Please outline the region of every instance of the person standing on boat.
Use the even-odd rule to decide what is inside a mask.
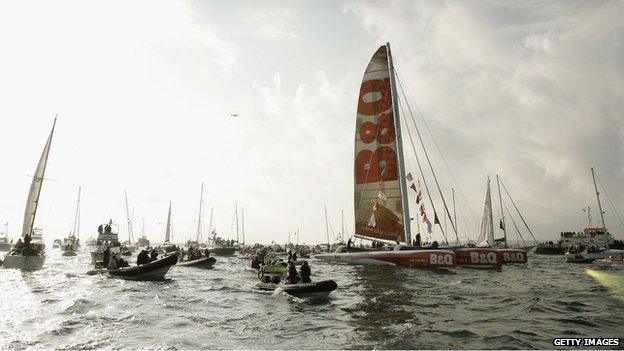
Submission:
[[[416,247],[420,247],[421,245],[421,237],[420,233],[417,233],[415,241],[415,245]]]
[[[113,270],[118,268],[117,259],[116,255],[112,255],[109,260],[107,267],[109,270]]]
[[[158,259],[158,254],[154,248],[151,252],[151,254],[150,261],[154,261]]]
[[[311,273],[311,269],[308,263],[308,261],[304,261],[300,269],[300,274],[302,283],[310,283],[311,281],[311,277],[310,279]]]
[[[298,278],[297,272],[295,267],[294,263],[290,263],[289,268],[287,279],[287,283],[290,284],[297,284]]]
[[[103,264],[104,266],[108,266],[110,259],[110,255],[111,251],[110,250],[110,246],[107,246],[107,247],[103,254]]]
[[[137,265],[141,265],[146,264],[150,262],[150,259],[147,251],[145,250],[143,250],[138,254],[137,259]]]
[[[210,252],[208,248],[207,247],[204,251],[205,258],[206,257],[210,257]]]
[[[350,251],[352,245],[352,241],[350,237],[347,242],[347,252],[351,252]]]

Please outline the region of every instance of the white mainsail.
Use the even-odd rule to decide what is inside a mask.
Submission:
[[[49,153],[56,121],[55,117],[52,128],[44,148],[33,178],[29,192],[25,209],[22,233],[22,236],[33,234],[33,228],[40,195]]]
[[[492,212],[492,208],[490,186],[490,180],[488,176],[487,183],[486,194],[484,202],[484,207],[480,227],[480,231],[479,236],[477,242],[482,245],[490,246],[494,245],[494,232]]]
[[[171,201],[170,201],[167,220],[166,226],[165,243],[169,243],[170,242],[171,232]]]
[[[355,231],[357,235],[376,239],[405,241],[409,235],[409,223],[404,222],[408,210],[403,190],[404,186],[402,158],[396,102],[394,103],[392,66],[389,45],[384,45],[377,50],[371,59],[364,74],[359,94],[356,119],[354,171],[354,184]]]

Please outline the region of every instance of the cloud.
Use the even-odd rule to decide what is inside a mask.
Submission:
[[[620,118],[624,105],[621,93],[624,83],[624,20],[620,15],[624,9],[624,2],[587,3],[583,2],[510,3],[500,2],[355,2],[345,5],[344,11],[355,16],[371,38],[381,43],[391,40],[397,69],[410,94],[412,104],[422,110],[432,132],[426,136],[430,151],[435,150],[431,142],[432,135],[451,166],[467,196],[465,205],[474,213],[481,213],[484,174],[501,174],[542,238],[551,238],[563,230],[574,230],[583,225],[580,208],[594,200],[589,167],[596,166],[617,206],[624,209],[624,197],[621,191],[624,180],[624,119]],[[447,186],[455,184],[437,154],[438,172]],[[613,210],[607,210],[607,216],[612,228],[622,228],[613,215]]]
[[[254,35],[265,39],[274,40],[283,40],[290,41],[300,39],[299,35],[296,33],[295,26],[297,15],[296,11],[283,5],[261,3],[261,5],[250,11],[245,16],[253,31]]]

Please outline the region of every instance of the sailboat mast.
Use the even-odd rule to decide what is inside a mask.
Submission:
[[[341,241],[343,241],[344,236],[345,232],[344,215],[344,210],[341,210]]]
[[[599,208],[601,220],[603,228],[604,229],[606,230],[606,226],[604,218],[604,213],[601,204],[599,194],[599,192],[597,188],[594,170],[593,166],[591,169],[591,170],[593,181],[596,193],[597,200]]]
[[[170,241],[171,231],[171,210],[172,204],[170,200],[168,213],[166,227],[165,239],[165,243],[167,243]]]
[[[202,216],[203,196],[203,188],[204,184],[203,181],[201,186],[200,201],[198,218],[197,239],[198,244],[199,243],[201,238],[201,224]]]
[[[237,202],[235,202],[235,213],[236,231],[236,241],[238,244],[239,240],[239,226],[238,213]]]
[[[125,198],[125,202],[127,218],[128,233],[129,237],[129,242],[132,243],[133,236],[132,223],[132,222],[129,209],[127,196],[127,192],[128,191],[124,190]]]
[[[145,238],[145,219],[143,216],[142,221],[141,237],[144,238]]]
[[[396,88],[394,64],[393,63],[391,52],[390,43],[386,43],[388,61],[390,72],[390,82],[392,98],[392,105],[396,134],[396,138],[398,157],[399,180],[402,197],[403,216],[405,235],[404,239],[407,243],[411,243],[411,220],[409,212],[409,205],[406,179],[405,172],[405,165],[402,140],[401,126],[398,102],[398,96]]]
[[[326,206],[324,206],[324,212],[325,216],[326,228],[327,241],[328,245],[330,245],[329,230],[328,224],[328,220]]]
[[[79,186],[76,209],[75,214],[74,224],[73,233],[74,236],[79,236],[75,234],[77,234],[79,230],[79,213],[80,203],[81,187]]]
[[[214,208],[211,208],[210,218],[209,223],[209,235],[213,234],[212,233],[213,216],[213,212]]]
[[[245,209],[241,208],[241,215],[242,233],[242,243],[244,246],[245,242],[245,229],[244,214],[244,210]]]
[[[453,221],[457,227],[456,205],[455,196],[455,192],[453,187],[452,189],[452,193],[453,211]],[[458,244],[460,244],[458,237],[458,234],[457,236]]]
[[[501,194],[500,187],[500,183],[498,174],[496,175],[497,181],[497,185],[499,198],[501,214],[501,220],[503,229],[504,237],[504,243],[506,249],[508,247],[505,220],[503,209],[502,197]]]

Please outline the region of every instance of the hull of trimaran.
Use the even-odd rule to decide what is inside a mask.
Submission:
[[[20,254],[16,255],[6,255],[3,264],[4,268],[20,269],[26,271],[32,271],[42,269],[45,262],[45,256],[23,256]]]
[[[457,261],[455,253],[449,250],[395,250],[391,251],[354,252],[350,253],[331,253],[314,255],[314,258],[328,262],[337,263],[365,265],[390,265],[414,268],[452,268],[456,266]]]

